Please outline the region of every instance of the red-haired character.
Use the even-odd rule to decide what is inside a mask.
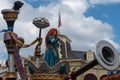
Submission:
[[[46,46],[46,50],[44,59],[48,64],[50,67],[53,67],[55,64],[59,62],[59,56],[57,48],[58,48],[58,43],[60,39],[58,37],[58,33],[57,29],[53,28],[49,30],[46,36],[45,40]]]

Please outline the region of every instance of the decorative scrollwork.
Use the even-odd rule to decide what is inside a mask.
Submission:
[[[40,17],[38,18],[33,19],[33,24],[37,27],[43,29],[41,28],[45,28],[49,26],[50,25],[48,20],[47,19],[43,17],[43,18]]]

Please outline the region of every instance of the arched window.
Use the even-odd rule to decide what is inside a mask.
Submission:
[[[94,74],[90,73],[86,75],[85,74],[84,80],[98,80],[96,76]]]

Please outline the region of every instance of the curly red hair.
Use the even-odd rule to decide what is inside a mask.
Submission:
[[[46,47],[46,48],[50,47],[48,45],[48,36],[58,37],[58,30],[55,28],[51,28],[48,32],[45,39]],[[53,33],[57,32],[56,33],[56,34]]]

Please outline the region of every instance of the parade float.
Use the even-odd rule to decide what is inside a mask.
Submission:
[[[43,58],[42,56],[42,60],[40,59],[41,55],[41,48],[42,40],[41,33],[42,29],[48,28],[50,24],[49,21],[45,18],[41,18],[41,17],[33,19],[33,23],[39,30],[39,35],[34,41],[29,44],[25,44],[24,41],[24,39],[18,36],[17,33],[14,33],[14,25],[15,21],[17,18],[20,11],[19,11],[23,4],[21,1],[16,1],[12,9],[5,9],[0,12],[3,14],[3,18],[4,18],[7,24],[7,29],[2,31],[4,32],[4,42],[5,43],[8,54],[8,60],[7,64],[8,70],[6,75],[4,75],[5,79],[8,80],[15,80],[17,79],[17,75],[16,71],[19,72],[20,78],[22,80],[76,80],[77,77],[98,64],[99,64],[104,68],[107,70],[115,70],[118,66],[119,62],[118,61],[118,54],[115,48],[108,42],[103,40],[99,42],[98,43],[96,47],[96,51],[94,55],[95,55],[95,59],[91,61],[91,62],[79,69],[75,71],[74,70],[70,70],[70,66],[68,63],[67,59],[60,59],[58,53],[57,47],[59,46],[57,42],[62,43],[61,39],[57,36],[61,36],[58,33],[57,29],[53,28],[51,28],[51,29],[46,36],[45,43],[46,41],[46,50],[44,56]],[[36,42],[37,44],[35,48],[33,57],[29,60],[27,60],[27,67],[28,68],[24,68],[21,61],[21,57],[19,54],[20,49],[25,48],[26,48],[35,44]],[[112,80],[110,79],[101,79],[104,80]],[[26,69],[27,69],[28,72],[26,72]]]

